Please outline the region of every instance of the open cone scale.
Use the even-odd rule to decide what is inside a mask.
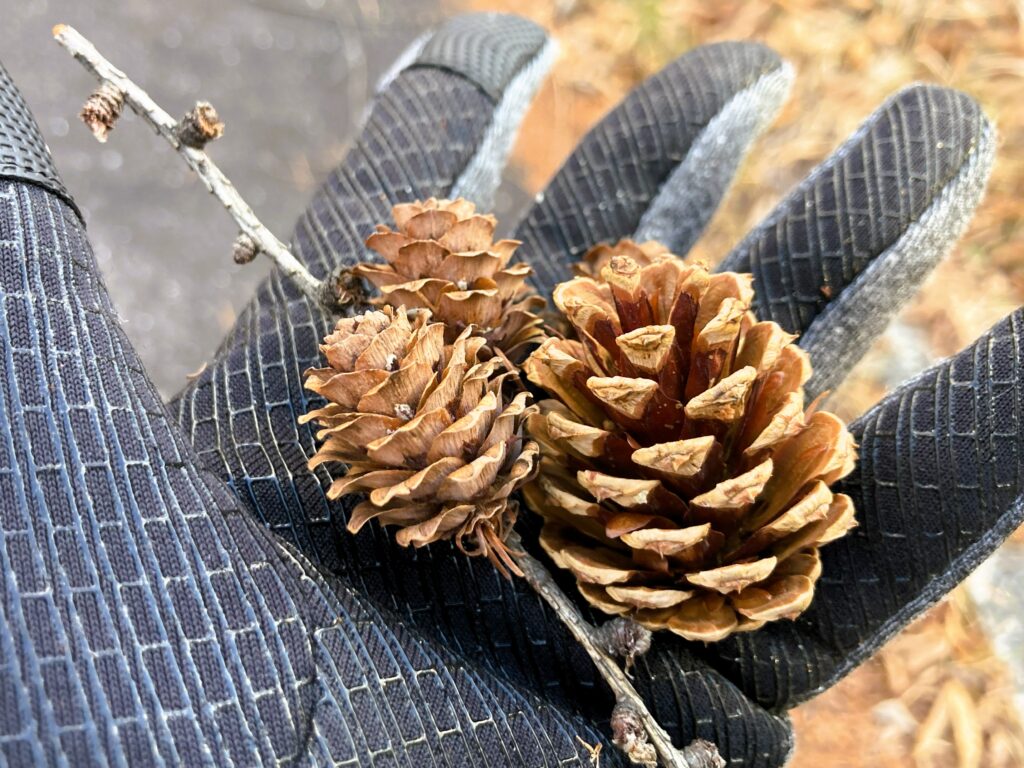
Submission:
[[[510,264],[520,241],[493,238],[496,222],[495,216],[476,213],[474,204],[463,199],[444,200],[432,199],[396,205],[393,209],[396,230],[382,224],[367,240],[367,245],[384,259],[384,264],[366,263],[358,265],[353,272],[379,288],[381,295],[374,300],[375,304],[429,309],[435,321],[443,323],[449,343],[471,325],[477,326],[475,332],[512,359],[518,360],[544,337],[541,318],[535,312],[545,304],[525,283],[532,271],[525,263]]]

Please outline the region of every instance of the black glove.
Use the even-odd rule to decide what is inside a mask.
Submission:
[[[540,693],[605,725],[614,703],[587,657],[524,582],[505,582],[488,563],[470,560],[447,543],[415,551],[395,546],[388,531],[370,525],[355,538],[345,531],[346,506],[326,501],[329,473],[305,469],[316,448],[312,431],[295,420],[308,406],[300,372],[319,363],[318,343],[334,323],[275,273],[263,286],[209,367],[171,406],[207,468],[225,477],[264,522],[326,569],[342,575],[375,601],[389,606],[439,642],[482,662],[514,686]],[[487,207],[511,140],[550,55],[544,32],[529,22],[510,16],[484,15],[457,18],[441,28],[379,94],[350,153],[301,217],[292,240],[293,252],[319,277],[341,264],[367,258],[363,241],[376,223],[388,220],[393,203],[432,196],[465,196]],[[690,238],[698,236],[741,158],[746,144],[777,110],[789,84],[789,69],[761,45],[727,44],[694,51],[641,88],[585,140],[517,233],[540,281],[548,283],[590,244],[634,231],[646,212],[651,222],[662,183],[680,168],[673,190],[686,186],[682,176],[696,163],[704,189],[686,212]],[[687,742],[697,733],[716,742],[739,765],[779,765],[792,748],[788,722],[763,710],[695,656],[697,649],[680,646],[669,655],[652,655],[636,683],[674,734]]]
[[[492,664],[501,676],[603,718],[611,706],[593,672],[553,617],[519,583],[505,584],[483,563],[470,562],[443,545],[416,552],[394,547],[387,532],[371,525],[354,539],[343,531],[345,508],[324,501],[328,472],[306,473],[303,462],[315,450],[311,432],[296,427],[287,409],[304,410],[300,371],[317,360],[316,344],[328,322],[287,286],[272,278],[218,356],[220,361],[176,401],[177,413],[207,465],[226,475],[263,520],[302,547],[324,567],[347,575],[366,593],[391,604],[428,633]],[[841,378],[888,319],[957,238],[979,200],[995,145],[990,127],[972,99],[947,89],[915,85],[892,98],[738,247],[725,266],[754,272],[760,314],[803,336],[819,373],[811,388],[819,392]],[[934,534],[961,529],[964,514],[974,514],[976,498],[947,505],[927,524],[911,512],[913,484],[883,506],[855,486],[859,479],[846,482],[859,504],[860,532],[826,552],[825,573],[815,607],[803,620],[706,648],[660,636],[636,678],[660,719],[682,743],[697,735],[713,740],[736,765],[778,765],[791,748],[787,725],[738,695],[737,687],[770,711],[782,711],[833,681],[963,576],[962,550],[991,551],[1001,537],[980,524],[954,541]],[[595,242],[626,236],[657,237],[683,253],[702,231],[753,136],[772,118],[788,88],[790,70],[770,51],[755,44],[722,44],[692,51],[641,86],[587,136],[515,232],[545,291],[568,274],[567,266]],[[378,98],[360,143],[315,200],[294,234],[295,251],[317,272],[367,256],[361,241],[395,201],[460,193],[486,205],[500,162],[491,137],[510,135],[506,124],[521,115],[523,82],[543,52],[539,38],[506,75],[504,92],[494,89],[495,63],[484,67],[465,50],[489,50],[496,63],[503,47],[482,44],[495,23],[504,27],[500,40],[526,40],[531,27],[521,21],[471,18],[451,22],[427,47],[447,51],[446,73],[418,66],[405,69]],[[442,90],[447,94],[411,111],[405,90]],[[862,421],[855,428],[865,452],[858,478],[874,464]],[[889,531],[904,527],[914,536],[899,539],[901,559],[891,557]],[[491,96],[490,108],[466,107],[463,93]],[[235,414],[231,404],[272,404]],[[894,449],[910,450],[906,439],[889,438]],[[922,542],[943,556],[925,559]],[[938,573],[945,579],[940,589],[928,586]],[[381,148],[402,147],[397,160]],[[822,615],[844,617],[825,624]],[[898,392],[881,409],[901,400]]]
[[[288,549],[272,544],[243,514],[226,514],[236,503],[217,481],[194,470],[192,454],[176,439],[97,288],[91,262],[67,205],[35,187],[7,182],[18,205],[0,217],[4,238],[18,244],[0,260],[8,352],[1,396],[13,439],[29,444],[0,463],[4,538],[2,619],[0,681],[38,685],[26,706],[0,709],[0,744],[32,757],[119,755],[132,746],[137,757],[248,754],[263,760],[344,759],[347,749],[362,762],[539,765],[586,754],[572,737],[599,738],[574,712],[604,719],[611,703],[584,656],[531,593],[443,545],[412,553],[392,545],[387,533],[369,525],[357,538],[343,533],[344,509],[325,504],[326,474],[305,471],[313,435],[294,420],[306,407],[299,373],[314,361],[329,320],[273,275],[210,369],[175,405],[206,465],[226,478],[248,506],[342,580],[329,586]],[[741,694],[780,710],[831,682],[962,576],[1021,516],[1008,509],[1017,492],[1016,419],[999,418],[995,435],[949,402],[897,394],[857,425],[863,464],[845,489],[858,503],[861,533],[829,547],[817,602],[801,621],[707,648],[660,636],[637,673],[637,684],[676,739],[711,738],[734,765],[779,765],[791,747],[788,726]],[[732,255],[729,266],[754,271],[762,314],[804,334],[819,372],[841,372],[955,237],[978,199],[991,155],[992,133],[972,101],[948,90],[920,87],[899,94]],[[681,252],[700,234],[750,140],[771,116],[788,86],[788,69],[763,46],[727,44],[694,50],[640,88],[587,137],[518,230],[544,287],[566,274],[565,265],[596,241],[632,234],[657,235]],[[456,19],[432,37],[378,98],[361,139],[297,226],[293,249],[318,274],[364,255],[361,240],[398,200],[461,193],[486,205],[519,116],[546,58],[543,36],[534,26],[505,16]],[[965,392],[979,414],[1015,355],[1005,343]],[[929,508],[928,481],[963,486]],[[82,565],[66,566],[57,540],[71,536]],[[958,471],[937,473],[939,444],[956,454]],[[108,648],[116,672],[104,674],[88,649]],[[981,444],[1003,461],[1004,478],[977,449]],[[95,596],[93,614],[75,606],[80,593]],[[906,402],[914,418],[887,419]],[[205,610],[188,612],[188,598],[199,595]],[[3,135],[24,136],[23,117]],[[51,276],[27,272],[51,261]],[[187,640],[202,625],[208,642]],[[207,680],[232,682],[213,693]],[[12,173],[26,179],[24,161]]]
[[[387,531],[369,525],[355,538],[343,531],[347,509],[326,503],[327,469],[306,472],[305,461],[315,450],[311,431],[296,426],[294,416],[307,408],[299,373],[318,360],[317,342],[330,322],[278,278],[272,276],[210,367],[173,405],[205,464],[228,479],[262,520],[331,571],[344,574],[375,600],[388,603],[427,633],[487,663],[513,684],[550,695],[600,721],[612,706],[600,681],[552,615],[519,583],[505,583],[484,563],[470,562],[446,545],[415,552],[394,546]],[[811,396],[841,379],[897,309],[957,238],[978,203],[995,146],[991,129],[973,100],[949,89],[915,85],[894,96],[727,258],[724,267],[754,272],[759,314],[803,335],[818,372]],[[707,648],[660,636],[637,674],[637,685],[680,743],[699,735],[714,741],[735,765],[779,765],[792,747],[786,718],[773,716],[831,683],[964,575],[960,553],[974,546],[987,553],[1001,540],[986,521],[953,541],[936,533],[961,530],[963,514],[974,514],[975,497],[944,506],[926,524],[911,507],[913,484],[880,506],[878,493],[864,494],[855,485],[875,466],[863,424],[855,426],[865,451],[860,470],[844,487],[858,502],[861,530],[843,543],[826,548],[825,572],[814,609],[803,619]],[[544,291],[568,275],[568,265],[599,240],[655,237],[684,254],[706,225],[754,135],[772,119],[789,88],[790,69],[761,45],[732,43],[697,48],[642,85],[586,137],[515,231]],[[297,225],[293,247],[315,273],[368,257],[362,241],[396,201],[463,194],[486,207],[510,136],[545,53],[541,32],[519,19],[468,17],[448,23],[378,97],[361,139]],[[890,532],[905,529],[898,560],[892,557]],[[905,439],[888,438],[894,449],[911,450]],[[411,93],[434,95],[414,103]],[[928,586],[941,573],[941,587]]]

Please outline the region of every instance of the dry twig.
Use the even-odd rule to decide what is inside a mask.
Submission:
[[[555,612],[576,640],[586,651],[615,696],[616,706],[613,715],[615,743],[627,753],[633,761],[646,766],[661,764],[662,768],[724,768],[725,764],[714,745],[704,740],[697,739],[681,751],[674,747],[668,734],[657,722],[615,659],[606,652],[597,638],[595,628],[585,620],[572,602],[558,586],[543,564],[524,550],[516,532],[506,541],[511,549],[520,552],[516,559],[527,581]]]
[[[201,102],[185,118],[191,121],[183,128],[141,88],[100,54],[93,44],[72,27],[60,23],[53,28],[54,38],[101,82],[100,87],[87,104],[83,117],[102,142],[121,110],[117,96],[170,143],[234,218],[244,236],[249,238],[257,251],[265,253],[305,294],[316,302],[330,304],[331,299],[322,282],[316,279],[294,256],[285,245],[263,224],[227,178],[202,148],[203,143],[220,135],[223,127],[209,103]],[[102,114],[96,115],[96,107],[103,107]],[[107,108],[117,103],[116,110]],[[203,135],[199,140],[197,131]]]

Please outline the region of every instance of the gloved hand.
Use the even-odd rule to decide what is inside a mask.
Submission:
[[[346,510],[325,504],[326,473],[305,471],[313,434],[294,420],[306,407],[300,372],[313,363],[330,320],[272,275],[207,372],[174,405],[208,471],[171,425],[114,318],[75,215],[8,80],[0,87],[4,144],[16,147],[0,172],[0,296],[3,300],[0,449],[0,650],[0,751],[9,761],[86,762],[270,762],[551,765],[586,760],[575,735],[594,743],[611,703],[584,656],[524,584],[503,582],[488,566],[440,545],[414,553],[397,547],[374,525],[355,538],[342,532]],[[699,734],[714,741],[734,765],[780,765],[792,745],[783,710],[831,683],[941,594],[1002,539],[1021,518],[1016,329],[1012,318],[960,357],[900,390],[856,424],[862,463],[843,488],[858,504],[860,531],[826,548],[818,599],[803,619],[706,648],[659,636],[636,681],[662,722],[680,742]],[[972,100],[949,90],[917,86],[892,99],[728,258],[728,267],[754,271],[760,314],[801,332],[819,371],[841,377],[899,303],[955,239],[977,202],[992,157],[992,132]],[[591,243],[624,235],[657,236],[682,253],[707,222],[750,140],[773,114],[788,86],[789,69],[761,46],[728,44],[695,50],[643,85],[586,138],[517,231],[542,287],[547,289]],[[362,239],[398,200],[460,193],[486,206],[520,115],[546,61],[543,33],[508,16],[454,20],[418,47],[379,96],[357,144],[297,226],[293,248],[317,275],[364,255]],[[339,579],[326,578],[242,511],[230,487],[252,511]]]
[[[950,588],[1022,518],[1010,505],[1019,492],[1016,421],[992,420],[1013,435],[995,442],[986,432],[992,376],[1008,379],[998,366],[988,365],[952,393],[949,377],[931,373],[940,397],[924,378],[893,395],[854,426],[863,458],[842,489],[857,502],[860,529],[824,550],[824,573],[813,608],[802,618],[707,647],[660,635],[637,671],[637,686],[680,744],[698,735],[714,741],[734,765],[780,765],[793,745],[784,711],[831,684]],[[415,551],[395,546],[388,531],[370,524],[355,538],[343,530],[348,508],[325,501],[329,471],[304,469],[315,448],[312,432],[294,421],[308,407],[300,371],[318,363],[317,343],[331,323],[278,277],[270,278],[210,366],[171,406],[207,467],[227,479],[261,520],[328,570],[344,575],[373,600],[388,604],[425,633],[487,664],[516,687],[540,692],[601,721],[612,707],[602,684],[561,626],[521,582],[505,583],[487,563],[468,560],[446,544]],[[758,314],[800,334],[817,370],[810,396],[835,386],[962,232],[980,198],[994,153],[993,131],[971,98],[948,89],[917,84],[893,96],[724,260],[723,268],[754,272]],[[684,255],[708,222],[752,139],[774,117],[788,90],[792,71],[774,53],[758,44],[729,43],[692,50],[639,87],[586,137],[513,232],[544,293],[569,275],[569,265],[594,243],[626,237],[657,238]],[[547,55],[541,31],[515,18],[468,17],[451,21],[408,59],[378,95],[360,139],[299,221],[291,242],[298,256],[317,274],[370,257],[362,242],[376,223],[388,221],[392,203],[423,197],[465,195],[486,209],[515,126]]]

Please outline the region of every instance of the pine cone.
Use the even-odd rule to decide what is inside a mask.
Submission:
[[[367,246],[378,253],[386,264],[359,264],[354,271],[375,285],[383,294],[375,303],[431,309],[434,319],[447,326],[447,340],[450,344],[469,324],[476,325],[480,334],[514,361],[520,361],[531,348],[545,338],[542,321],[534,312],[545,304],[525,283],[532,271],[524,262],[508,266],[520,241],[504,239],[494,242],[493,235],[497,220],[492,216],[476,214],[474,204],[461,198],[453,201],[432,199],[425,201],[395,205],[393,211],[397,232],[381,224],[367,240]]]
[[[482,362],[477,358],[485,341],[466,330],[450,344],[444,344],[444,324],[428,322],[428,312],[419,311],[411,322],[404,307],[397,309],[387,306],[360,316],[341,319],[321,347],[329,367],[306,371],[306,387],[327,399],[328,405],[303,416],[301,422],[315,421],[321,428],[316,438],[325,441],[309,463],[311,469],[328,462],[348,463],[348,473],[332,483],[327,494],[331,500],[352,493],[369,493],[352,511],[347,528],[354,533],[374,517],[382,524],[401,526],[395,537],[400,545],[417,547],[450,538],[467,554],[488,556],[503,574],[517,569],[504,542],[514,523],[517,507],[509,495],[534,475],[540,450],[535,442],[522,439],[527,416],[536,411],[523,391],[506,403],[503,384],[516,376],[499,355]]]
[[[802,387],[812,373],[807,356],[775,322],[757,322],[748,310],[753,296],[751,276],[729,273],[715,274],[663,252],[641,266],[631,255],[616,255],[601,269],[601,279],[577,278],[555,288],[554,301],[575,329],[578,339],[548,339],[523,365],[531,381],[552,395],[529,420],[529,430],[542,446],[541,471],[524,492],[529,505],[544,518],[540,542],[557,565],[572,572],[585,599],[610,614],[630,615],[650,629],[668,629],[689,639],[714,641],[780,618],[794,618],[809,605],[820,570],[818,546],[841,536],[855,524],[851,499],[830,493],[829,485],[851,471],[856,450],[851,436],[837,416],[804,408]]]

